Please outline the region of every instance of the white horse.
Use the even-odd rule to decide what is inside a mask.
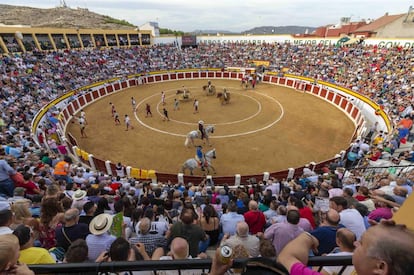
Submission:
[[[215,175],[216,170],[212,165],[212,159],[216,159],[216,152],[215,148],[208,151],[204,154],[205,162],[204,167],[209,175],[210,173],[210,167],[213,171]],[[183,164],[181,168],[181,173],[185,173],[185,170],[189,169],[190,171],[190,175],[193,175],[193,170],[197,168],[201,168],[198,161],[194,158],[191,158],[186,160]]]
[[[194,139],[201,139],[202,137],[202,135],[200,131],[198,130],[194,130],[190,132],[187,135],[184,145],[187,147],[188,147],[190,143],[194,146],[195,146]],[[214,129],[215,130],[213,125],[208,125],[210,126],[207,126],[203,129],[205,130],[204,137],[208,145],[211,146],[209,139],[209,135],[214,133]]]

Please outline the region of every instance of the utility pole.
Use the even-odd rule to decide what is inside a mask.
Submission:
[[[66,0],[60,0],[60,7],[65,8],[67,8],[68,7],[65,1]]]

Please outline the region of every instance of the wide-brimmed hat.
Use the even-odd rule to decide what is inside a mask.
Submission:
[[[75,191],[72,195],[72,199],[76,201],[79,200],[83,199],[86,196],[87,192],[83,190],[79,189]]]
[[[111,215],[104,213],[93,218],[89,225],[89,230],[92,234],[97,235],[101,235],[108,231],[111,227],[112,226],[113,218]]]

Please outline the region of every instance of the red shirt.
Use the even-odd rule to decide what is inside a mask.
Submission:
[[[121,186],[122,184],[117,182],[113,182],[108,186],[114,191],[118,190]]]
[[[362,195],[356,195],[355,198],[356,199],[359,201],[364,201],[368,198],[366,196]]]
[[[302,207],[304,208],[300,208],[299,211],[300,217],[303,218],[307,219],[310,223],[312,227],[313,228],[317,227],[316,226],[312,211],[309,207]]]
[[[39,189],[37,185],[33,182],[32,181],[28,181],[24,183],[17,183],[16,182],[15,187],[21,187],[25,188],[25,193],[29,195],[33,195],[38,193],[34,192],[35,189]]]
[[[255,210],[256,211],[248,210],[244,215],[245,221],[248,225],[249,227],[249,231],[251,234],[255,234],[259,232],[263,232],[264,226],[266,224],[266,220],[264,215],[261,211]]]

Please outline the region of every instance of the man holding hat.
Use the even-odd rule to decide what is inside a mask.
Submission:
[[[72,199],[72,203],[71,208],[76,208],[81,211],[83,210],[83,208],[84,204],[88,202],[87,198],[86,197],[87,193],[85,190],[77,189],[78,190],[74,191],[71,197]]]

